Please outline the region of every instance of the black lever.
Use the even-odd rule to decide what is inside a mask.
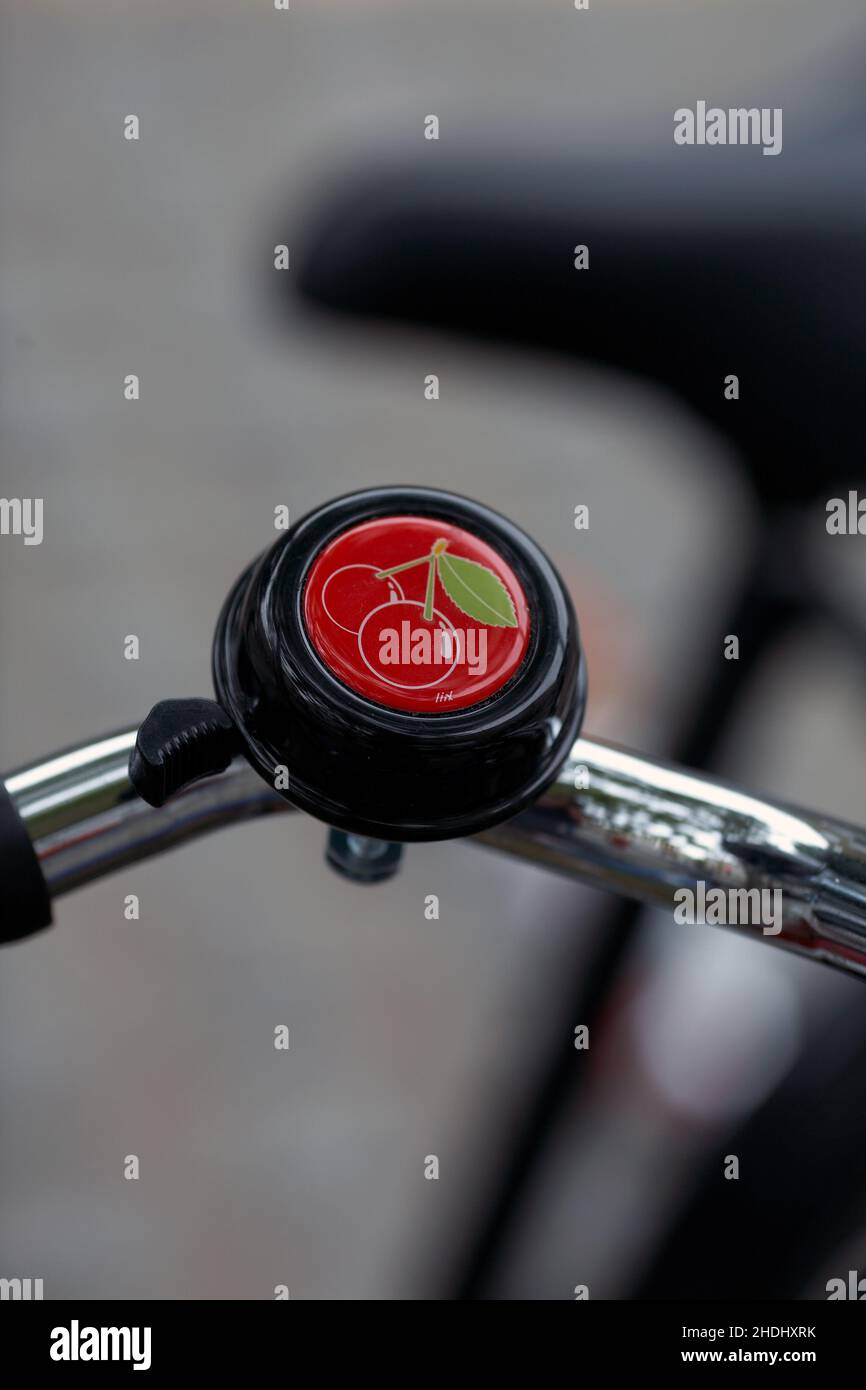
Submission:
[[[140,726],[129,766],[130,779],[137,793],[152,806],[159,807],[182,788],[202,778],[225,770],[240,747],[241,742],[234,724],[219,704],[207,698],[166,699],[156,704]]]

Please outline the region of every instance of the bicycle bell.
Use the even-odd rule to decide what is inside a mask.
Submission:
[[[437,840],[469,835],[511,817],[535,800],[556,775],[580,729],[586,698],[585,665],[572,604],[554,567],[529,537],[494,511],[467,498],[428,488],[390,487],[361,491],[337,499],[302,518],[242,573],[224,603],[215,631],[212,662],[216,700],[168,700],[156,705],[141,726],[130,764],[131,781],[142,798],[158,806],[194,779],[223,770],[238,752],[287,800],[350,836],[389,842]]]

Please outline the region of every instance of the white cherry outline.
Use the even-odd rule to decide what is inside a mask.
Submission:
[[[363,562],[354,562],[343,566],[332,572],[323,584],[320,599],[325,612],[333,624],[341,630],[352,635],[359,635],[360,629],[354,629],[348,628],[334,618],[327,606],[325,599],[328,586],[336,576],[350,569],[361,569],[370,570],[375,574],[379,573],[380,566]],[[395,587],[397,594],[392,588],[388,603],[406,601],[402,586],[393,576],[389,576],[387,582]],[[367,614],[362,622],[366,621]]]
[[[367,622],[378,612],[391,606],[390,602],[378,606],[366,615],[357,634],[358,649],[362,660],[373,675],[381,682],[398,689],[417,691],[428,689],[441,683],[452,675],[460,659],[460,641],[457,635],[457,630],[448,618],[438,610],[433,609],[433,615],[446,625],[453,635],[456,655],[450,667],[439,677],[435,680],[421,684],[405,683],[394,681],[383,675],[368,661],[361,644],[362,635]],[[417,607],[423,611],[425,604],[419,600],[402,599],[405,604]]]

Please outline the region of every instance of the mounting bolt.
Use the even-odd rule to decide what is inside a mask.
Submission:
[[[326,860],[330,866],[345,877],[356,883],[379,883],[391,878],[397,871],[401,863],[403,848],[402,844],[358,835],[332,828],[329,832],[326,853]]]

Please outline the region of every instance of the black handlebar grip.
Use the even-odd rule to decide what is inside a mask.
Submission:
[[[0,945],[20,940],[50,925],[52,918],[49,892],[35,849],[24,824],[4,784],[0,780]]]

